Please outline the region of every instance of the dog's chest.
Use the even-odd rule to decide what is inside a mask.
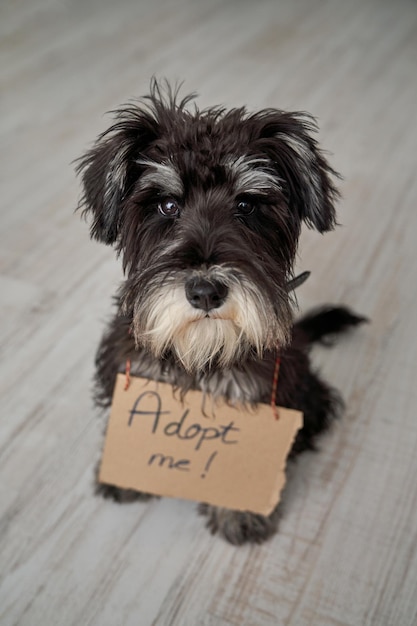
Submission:
[[[139,376],[171,384],[175,387],[186,392],[192,389],[196,389],[208,394],[215,399],[223,399],[234,404],[250,404],[264,401],[270,392],[271,381],[265,378],[253,368],[242,369],[234,368],[219,371],[213,370],[208,373],[191,376],[180,367],[175,364],[154,359],[144,354],[139,354],[137,360],[132,361],[131,372],[133,376]]]

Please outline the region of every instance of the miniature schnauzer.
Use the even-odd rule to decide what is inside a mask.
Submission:
[[[276,403],[304,412],[304,425],[296,437],[290,456],[314,447],[316,436],[326,429],[341,407],[338,395],[310,369],[309,348],[312,343],[365,321],[343,307],[322,309],[294,323],[292,291],[296,284],[293,267],[302,222],[322,233],[335,228],[336,172],[330,167],[312,135],[317,127],[310,115],[271,109],[249,114],[244,107],[228,110],[221,106],[200,110],[193,104],[194,94],[179,100],[178,91],[163,88],[153,80],[149,97],[117,111],[115,123],[99,137],[92,149],[79,160],[78,170],[82,175],[84,192],[80,205],[91,219],[91,237],[113,246],[122,257],[125,279],[117,296],[117,311],[104,335],[97,354],[96,401],[101,407],[110,405],[116,374],[124,370],[127,359],[132,361],[132,374],[171,383],[182,390],[200,389],[233,402],[270,402],[272,381],[277,351],[281,361]],[[261,542],[276,531],[279,516],[278,507],[269,517],[202,504],[199,511],[207,516],[207,526],[233,543]],[[131,501],[148,495],[107,485],[97,485],[97,491],[118,501]]]

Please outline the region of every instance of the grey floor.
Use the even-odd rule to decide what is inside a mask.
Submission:
[[[411,626],[417,623],[417,491],[416,348],[417,192],[417,4],[411,0],[256,0],[158,0],[148,1],[4,0],[0,6],[1,175],[0,286],[1,299],[0,544],[0,621],[2,625],[178,625]],[[104,420],[96,415],[90,397],[94,350],[111,309],[110,298],[122,274],[111,250],[89,241],[87,227],[74,212],[80,190],[71,163],[110,122],[102,113],[145,92],[153,75],[185,80],[185,90],[200,92],[202,106],[218,103],[310,111],[320,120],[320,140],[343,177],[338,230],[323,237],[310,231],[302,235],[298,266],[312,271],[312,277],[300,291],[300,310],[325,302],[346,302],[373,321],[330,351],[318,350],[314,359],[328,379],[343,392],[347,407],[343,420],[322,441],[320,452],[302,457],[289,476],[286,511],[278,534],[265,545],[236,548],[207,533],[191,502],[166,499],[121,507],[92,496],[92,472],[99,454]]]

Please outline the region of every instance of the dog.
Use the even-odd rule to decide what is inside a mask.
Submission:
[[[315,140],[316,122],[309,114],[271,109],[250,113],[244,107],[228,110],[220,106],[199,110],[195,103],[195,93],[181,99],[177,90],[153,80],[149,96],[116,111],[114,123],[78,162],[77,171],[82,176],[83,194],[79,205],[91,223],[91,238],[113,246],[122,259],[125,278],[116,297],[116,314],[106,330],[97,353],[95,400],[98,406],[109,407],[117,373],[123,371],[129,358],[132,374],[170,383],[183,392],[196,388],[233,403],[270,403],[274,364],[279,353],[281,361],[276,403],[304,412],[304,424],[295,439],[290,456],[315,447],[315,440],[341,411],[340,396],[310,368],[309,346],[366,321],[343,307],[326,307],[294,322],[294,262],[302,223],[324,234],[336,226],[337,174],[330,166]],[[201,504],[198,510],[207,517],[207,526],[233,544],[264,541],[277,530],[281,508],[266,516]],[[97,483],[97,492],[122,503],[150,496],[132,490]]]

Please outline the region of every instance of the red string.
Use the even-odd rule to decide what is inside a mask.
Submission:
[[[279,413],[276,404],[276,396],[280,364],[281,359],[278,355],[275,362],[274,374],[273,379],[271,399],[271,405],[274,416],[277,421],[279,418]]]
[[[124,390],[127,391],[130,385],[131,379],[130,381],[131,363],[131,359],[127,358],[126,362],[125,375],[125,383]],[[132,333],[132,327],[130,326],[128,330],[129,337]]]
[[[131,363],[131,359],[128,358],[126,361],[125,376],[125,383],[124,390],[127,391],[130,385],[130,379]]]

